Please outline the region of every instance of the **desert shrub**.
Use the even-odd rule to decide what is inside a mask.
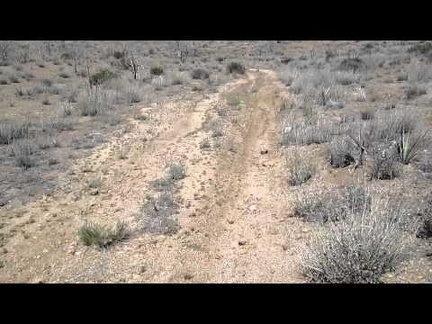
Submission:
[[[293,61],[293,59],[289,57],[282,57],[284,58],[280,58],[282,59],[280,60],[282,64],[287,64],[292,61]]]
[[[368,152],[372,157],[372,162],[370,174],[371,178],[382,180],[389,180],[393,179],[399,175],[399,168],[397,162],[397,154],[393,147],[388,147],[381,145],[374,148]]]
[[[410,46],[407,51],[409,53],[416,53],[429,57],[429,56],[432,52],[432,43],[428,42],[424,42],[426,43],[420,43]]]
[[[21,140],[13,141],[12,144],[12,150],[17,166],[21,167],[23,169],[28,169],[35,165],[35,161],[33,160],[32,156],[36,151],[36,147],[34,143],[27,139],[23,139]]]
[[[66,78],[70,78],[70,75],[69,74],[65,72],[61,72],[59,75],[61,78],[65,78],[66,80]]]
[[[34,77],[33,73],[32,73],[28,71],[24,72],[22,77],[26,80],[28,81],[34,78]]]
[[[239,94],[237,93],[232,92],[225,95],[225,99],[228,105],[231,106],[238,106],[241,102],[241,100]]]
[[[211,144],[209,139],[207,138],[205,138],[200,144],[200,149],[207,150],[211,148]]]
[[[87,184],[89,189],[96,189],[101,187],[102,183],[102,179],[100,178],[93,178],[89,180]]]
[[[169,179],[172,181],[177,181],[185,178],[186,176],[186,170],[184,166],[182,164],[174,162],[169,167],[167,177]]]
[[[113,56],[116,59],[121,59],[125,56],[125,52],[123,51],[114,51]]]
[[[103,226],[91,222],[87,222],[79,229],[78,234],[80,239],[84,245],[89,246],[93,245],[101,248],[105,248],[115,243],[120,242],[126,239],[129,235],[126,223],[122,222],[118,222],[114,229],[107,228]]]
[[[325,121],[320,120],[314,123],[308,123],[304,121],[286,122],[287,126],[283,129],[281,144],[285,146],[292,145],[307,145],[315,143],[318,144],[324,143],[330,141],[334,133],[333,126]]]
[[[164,67],[160,66],[152,66],[150,69],[150,74],[153,75],[159,76],[160,75],[164,74]]]
[[[42,101],[42,104],[45,105],[51,105],[51,102],[49,101],[49,97],[47,96],[46,95]]]
[[[157,77],[152,79],[151,81],[152,85],[153,86],[155,90],[161,90],[165,85],[166,87],[166,78],[163,76],[161,75]]]
[[[348,214],[356,214],[365,212],[370,210],[372,202],[372,195],[368,189],[358,184],[351,184],[342,188],[326,190],[323,192],[304,192],[297,195],[293,211],[293,215],[303,219],[306,221],[324,224],[330,221],[339,221],[345,219]]]
[[[187,80],[186,75],[184,73],[180,72],[174,72],[171,76],[171,84],[173,85],[182,84],[186,82]]]
[[[360,110],[360,118],[363,120],[369,120],[373,119],[374,115],[374,110],[369,108],[365,108]]]
[[[178,204],[174,201],[171,191],[161,193],[155,198],[151,198],[146,200],[139,215],[139,219],[142,223],[142,227],[145,232],[156,234],[171,234],[177,232],[179,226],[176,214],[178,213]]]
[[[37,144],[39,148],[43,150],[48,149],[56,145],[57,141],[56,141],[55,137],[54,137],[50,135],[39,135],[37,138]]]
[[[299,74],[297,76],[293,81],[290,89],[296,94],[299,94],[303,92],[309,92],[313,91],[315,93],[318,91],[315,89],[328,88],[333,85],[334,77],[333,73],[327,69],[325,70],[313,70]]]
[[[73,58],[71,53],[67,52],[65,52],[61,54],[60,58],[64,60],[71,60]]]
[[[420,213],[420,225],[418,229],[417,236],[423,238],[428,238],[432,237],[432,194],[428,194],[426,197],[424,205],[422,206],[422,210]]]
[[[356,138],[361,137],[360,140],[367,150],[371,150],[378,145],[384,148],[392,146],[394,147],[399,140],[401,132],[404,134],[408,134],[414,131],[416,127],[416,121],[413,114],[409,111],[400,109],[392,109],[391,112],[384,114],[381,112],[376,114],[374,119],[367,123],[360,123],[355,126],[350,128],[349,131],[352,137]]]
[[[211,132],[211,136],[214,137],[221,137],[225,135],[224,127],[223,122],[219,119],[212,119],[205,124],[205,130]]]
[[[342,200],[346,213],[360,214],[365,212],[369,212],[371,210],[372,200],[372,195],[369,189],[361,185],[357,184],[351,184],[346,186],[342,191]]]
[[[410,63],[407,69],[408,70],[407,77],[409,82],[416,83],[414,82],[424,83],[428,82],[432,77],[432,70],[430,66],[428,65],[417,62],[413,62],[411,63]]]
[[[340,203],[340,199],[336,192],[327,191],[323,193],[312,193],[308,192],[304,193],[300,193],[296,199],[293,211],[293,216],[304,219],[305,221],[319,223],[323,224],[329,221],[335,221],[344,218],[344,210]]]
[[[329,143],[330,159],[330,163],[332,167],[339,168],[343,168],[355,163],[360,153],[358,146],[348,137],[342,136],[344,137],[336,137]]]
[[[230,62],[227,66],[227,72],[233,74],[244,74],[245,70],[245,69],[244,65],[239,62]]]
[[[3,144],[8,144],[17,139],[25,138],[29,137],[29,123],[25,122],[23,123],[0,123],[0,145]]]
[[[161,192],[166,191],[170,191],[173,187],[175,183],[170,179],[167,177],[163,177],[150,182],[151,187],[155,190]]]
[[[294,80],[298,78],[300,74],[298,70],[297,69],[287,68],[286,68],[279,73],[279,77],[285,85],[290,86],[293,82]]]
[[[113,79],[117,77],[117,74],[107,69],[103,69],[90,76],[90,83],[93,85],[101,84],[108,81]]]
[[[418,85],[410,84],[405,90],[405,94],[407,99],[410,100],[425,94],[427,93],[426,88],[422,87]]]
[[[102,111],[102,105],[100,97],[94,94],[90,94],[90,95],[80,97],[78,103],[78,107],[80,111],[82,116],[95,116],[101,113]]]
[[[192,71],[191,76],[194,79],[200,79],[202,80],[207,79],[209,78],[209,74],[208,71],[199,68]]]
[[[143,99],[143,94],[142,90],[139,86],[135,85],[131,85],[126,89],[125,93],[126,95],[126,99],[129,104],[138,103],[142,101]]]
[[[185,168],[182,164],[175,162],[168,167],[167,173],[163,178],[157,179],[151,182],[152,187],[156,190],[159,191],[170,191],[174,186],[176,182],[186,177],[186,170]]]
[[[60,115],[62,116],[55,117],[41,123],[41,130],[43,133],[47,133],[52,134],[56,132],[68,131],[76,129],[74,127],[73,119],[65,118],[67,117]]]
[[[53,81],[50,79],[43,79],[41,82],[43,86],[47,87],[51,87],[53,85]]]
[[[78,100],[77,106],[82,116],[94,116],[99,115],[103,113],[108,110],[113,108],[113,99],[109,93],[99,89],[94,90],[87,93],[81,94]]]
[[[408,80],[408,75],[406,74],[400,74],[398,75],[396,80],[399,82],[406,81]]]
[[[59,103],[60,107],[60,110],[62,115],[65,116],[70,116],[72,113],[72,107],[71,102],[67,101],[63,101]]]
[[[302,258],[303,272],[308,281],[322,283],[379,283],[382,275],[395,269],[400,263],[408,258],[408,249],[410,245],[409,236],[401,230],[400,222],[403,215],[396,210],[387,210],[384,202],[374,203],[371,210],[356,215],[350,214],[344,219],[335,223],[329,223],[318,231],[311,244],[303,253]]]
[[[15,92],[18,97],[20,97],[24,96],[25,92],[26,91],[22,88],[20,87],[16,87],[18,88],[15,88]]]
[[[316,171],[316,167],[310,163],[295,150],[290,155],[287,160],[287,163],[290,170],[288,178],[288,184],[291,186],[297,186],[305,183],[312,178]]]
[[[359,82],[359,74],[355,73],[351,71],[339,71],[334,74],[335,82],[342,85],[348,85]]]
[[[366,65],[364,61],[359,58],[346,58],[339,64],[338,69],[344,71],[351,71],[354,73],[358,71],[360,71],[366,68]]]
[[[9,81],[12,83],[20,83],[19,79],[18,77],[14,75],[10,75],[9,77]]]

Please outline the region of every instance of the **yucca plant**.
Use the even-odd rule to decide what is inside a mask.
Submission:
[[[418,154],[422,150],[426,144],[426,138],[428,131],[419,132],[415,134],[407,134],[403,126],[400,131],[399,141],[397,144],[397,149],[400,162],[404,164],[409,164]]]

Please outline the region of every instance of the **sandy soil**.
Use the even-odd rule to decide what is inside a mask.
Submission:
[[[150,117],[145,121],[130,120],[132,130],[126,134],[115,134],[110,141],[96,149],[92,155],[78,160],[59,182],[64,184],[51,196],[32,202],[23,209],[2,211],[0,282],[303,282],[298,265],[299,254],[310,233],[310,225],[289,217],[286,207],[290,196],[281,181],[285,161],[279,147],[280,129],[278,110],[284,87],[271,70],[249,70],[244,76],[220,88],[217,93],[206,95],[198,94],[191,99],[178,98],[161,106],[142,107],[142,113]],[[166,163],[174,160],[179,161],[186,165],[187,177],[180,182],[176,195],[181,203],[179,218],[180,232],[170,236],[145,234],[141,231],[136,216],[146,196],[154,194],[149,183],[164,174]],[[132,229],[132,236],[125,242],[103,251],[80,244],[76,233],[86,219],[111,226],[118,220],[125,220]],[[227,112],[223,117],[225,132],[221,139],[213,139],[205,126],[206,121],[217,116],[216,110],[224,106]],[[225,99],[231,93],[241,93],[243,100],[235,107],[227,106]],[[211,139],[213,150],[202,150],[199,144],[206,138]],[[101,179],[101,185],[96,192],[87,184],[93,179]],[[120,152],[128,158],[119,159]]]

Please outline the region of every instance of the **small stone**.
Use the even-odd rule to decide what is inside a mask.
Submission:
[[[234,224],[234,220],[230,219],[229,219],[226,221],[230,224]]]
[[[93,189],[89,192],[91,193],[89,194],[94,196],[99,194],[99,191],[96,187],[95,189]]]
[[[241,246],[242,246],[246,245],[247,241],[245,240],[241,240],[237,243]]]
[[[268,150],[266,149],[262,149],[260,152],[262,155],[267,154],[268,154]]]
[[[259,208],[255,205],[251,205],[251,207],[250,205],[248,209],[250,212],[254,212],[253,213],[257,211],[258,209]]]
[[[41,252],[46,253],[48,253],[48,251],[49,250],[45,249]]]

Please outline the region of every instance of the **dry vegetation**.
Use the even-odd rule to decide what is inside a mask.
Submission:
[[[214,282],[295,282],[302,281],[332,283],[431,282],[432,192],[432,111],[432,42],[271,42],[186,41],[168,42],[0,41],[0,281],[171,282],[199,281]],[[102,263],[102,255],[110,255],[109,264]]]
[[[280,77],[297,99],[297,105],[285,113],[281,144],[285,146],[317,144],[325,148],[315,155],[322,165],[321,176],[315,175],[316,179],[326,179],[327,190],[314,191],[313,179],[308,188],[303,188],[294,204],[293,214],[307,221],[318,221],[322,224],[311,244],[303,253],[303,270],[306,277],[313,282],[354,283],[381,282],[383,274],[393,271],[405,261],[413,257],[413,246],[425,244],[414,237],[426,236],[428,224],[424,217],[429,214],[427,210],[430,173],[424,166],[431,157],[430,110],[430,98],[428,92],[430,63],[419,43],[399,42],[347,43],[347,48],[335,53],[336,48],[329,44],[327,49],[309,60],[291,60],[280,73]],[[340,189],[333,188],[333,184],[346,185],[359,179],[375,190],[386,189],[385,195],[368,196],[374,203],[366,209],[363,186],[348,195],[340,195]],[[352,208],[353,197],[363,205],[358,211]],[[398,208],[383,200],[386,195],[388,199],[398,200]],[[295,170],[310,162],[298,161]],[[409,223],[410,227],[400,225]],[[431,280],[426,274],[425,280]]]

